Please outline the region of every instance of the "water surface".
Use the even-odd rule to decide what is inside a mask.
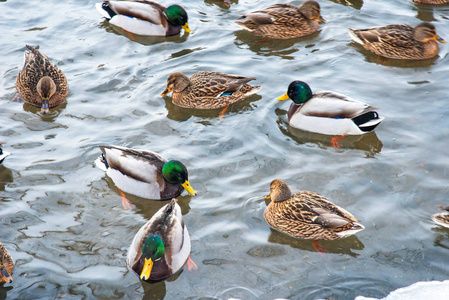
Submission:
[[[326,23],[312,36],[292,40],[263,42],[233,23],[241,13],[265,7],[274,2],[266,0],[235,0],[229,9],[215,1],[183,1],[193,33],[165,38],[139,38],[135,41],[103,20],[94,7],[96,0],[44,1],[9,0],[0,2],[1,55],[0,60],[0,139],[11,154],[0,168],[0,238],[15,258],[14,282],[0,288],[0,298],[21,299],[53,298],[88,299],[229,299],[320,298],[351,299],[358,295],[383,298],[391,291],[418,281],[443,280],[449,277],[449,231],[433,224],[429,218],[439,204],[447,204],[449,109],[447,103],[448,45],[442,45],[439,57],[421,62],[381,60],[351,42],[347,29],[398,23],[416,24],[422,21],[433,21],[440,36],[449,40],[449,7],[418,6],[407,0],[319,1]],[[128,195],[134,210],[123,210],[118,189],[94,164],[101,144],[112,144],[156,151],[166,157],[182,160],[189,170],[191,184],[198,193],[198,197],[180,196],[179,200],[192,240],[192,258],[200,268],[194,272],[184,271],[155,285],[143,284],[126,265],[127,250],[136,232],[165,202],[150,201]],[[263,217],[270,181],[276,178],[284,179],[294,191],[304,189],[320,193],[360,218],[367,229],[344,240],[319,242],[329,252],[323,257],[314,251],[311,241],[294,239],[269,228]],[[308,82],[314,91],[333,90],[379,107],[379,112],[385,119],[374,132],[364,136],[343,138],[339,149],[331,148],[330,137],[295,130],[289,126],[286,117],[289,103],[274,100],[285,93],[289,82],[297,79]],[[203,69],[257,77],[254,83],[263,87],[257,94],[231,107],[222,120],[218,121],[219,110],[199,111],[179,108],[171,104],[170,97],[160,98],[169,74],[179,70],[189,76]],[[31,105],[13,102],[15,78],[23,63],[25,44],[38,45],[66,73],[70,87],[69,101],[45,115]]]

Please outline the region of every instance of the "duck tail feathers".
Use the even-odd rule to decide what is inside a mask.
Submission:
[[[95,5],[98,12],[104,17],[109,20],[117,14],[111,9],[109,2],[103,2],[101,3],[96,3]]]
[[[375,111],[370,111],[368,112],[363,114],[359,116],[352,118],[352,121],[359,127],[361,131],[368,132],[374,130],[381,122],[384,118],[379,116],[377,112]]]
[[[105,172],[106,172],[109,167],[109,166],[103,154],[95,160],[95,163],[97,167]]]

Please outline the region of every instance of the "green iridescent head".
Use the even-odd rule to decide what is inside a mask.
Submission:
[[[145,240],[142,250],[144,258],[144,265],[140,277],[143,280],[149,280],[151,272],[154,262],[163,257],[165,253],[165,247],[163,242],[160,236],[154,234],[150,234]]]
[[[302,81],[292,81],[289,86],[287,92],[285,95],[278,98],[279,101],[290,99],[295,103],[299,105],[304,103],[313,97],[313,94],[308,84]]]
[[[177,26],[181,26],[186,32],[190,32],[190,30],[188,26],[188,19],[187,12],[181,6],[177,5],[172,5],[168,6],[165,12],[166,17],[168,21],[172,24]]]
[[[164,164],[162,171],[163,177],[169,182],[173,184],[181,184],[188,193],[195,197],[196,192],[190,185],[188,178],[188,173],[186,167],[179,161],[175,160],[171,160]]]

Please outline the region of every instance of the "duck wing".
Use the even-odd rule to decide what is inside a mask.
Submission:
[[[248,77],[236,75],[232,75],[218,72],[207,71],[204,71],[193,74],[190,78],[191,84],[191,88],[196,97],[218,97],[231,94],[239,90],[248,82],[257,78],[253,77]]]
[[[164,16],[164,12],[166,9],[166,7],[158,3],[152,1],[138,0],[128,0],[124,1],[103,1],[109,4],[109,8],[113,10],[117,14],[139,19],[147,21],[158,25],[165,24],[166,20]],[[104,14],[101,10],[100,13]],[[110,19],[112,16],[109,16]]]
[[[377,108],[360,101],[351,98],[341,94],[333,92],[319,92],[314,94],[314,96],[299,108],[299,112],[304,115],[311,116],[329,118],[354,118],[370,111],[374,111]]]
[[[139,181],[144,182],[151,183],[158,180],[155,177],[164,179],[161,174],[163,165],[168,161],[166,159],[156,153],[148,151],[115,146],[99,146],[103,154],[102,159],[106,166],[106,168],[111,168],[116,170],[127,176]],[[153,177],[152,174],[156,174]],[[156,175],[160,174],[160,176]]]

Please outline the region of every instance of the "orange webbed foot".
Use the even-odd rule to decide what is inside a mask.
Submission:
[[[229,107],[229,105],[226,105],[228,106],[224,106],[226,107],[221,111],[219,115],[219,119],[217,120],[221,121],[221,120],[228,109]]]
[[[318,240],[314,240],[313,244],[312,245],[316,251],[320,254],[320,256],[324,257],[325,256],[324,253],[328,253],[326,252],[328,251],[319,245],[318,244]]]
[[[132,209],[130,202],[128,201],[124,193],[119,189],[119,191],[122,197],[122,205],[126,211],[127,208],[128,209]]]
[[[135,41],[135,36],[131,33],[124,29],[120,29],[129,35],[132,41]]]
[[[189,255],[187,262],[186,260],[186,266],[189,271],[198,270],[198,267],[197,266],[191,258]]]
[[[339,145],[338,140],[344,137],[345,137],[345,135],[341,135],[339,136],[334,137],[331,139],[331,143],[332,147],[337,149],[338,147],[339,149]]]

